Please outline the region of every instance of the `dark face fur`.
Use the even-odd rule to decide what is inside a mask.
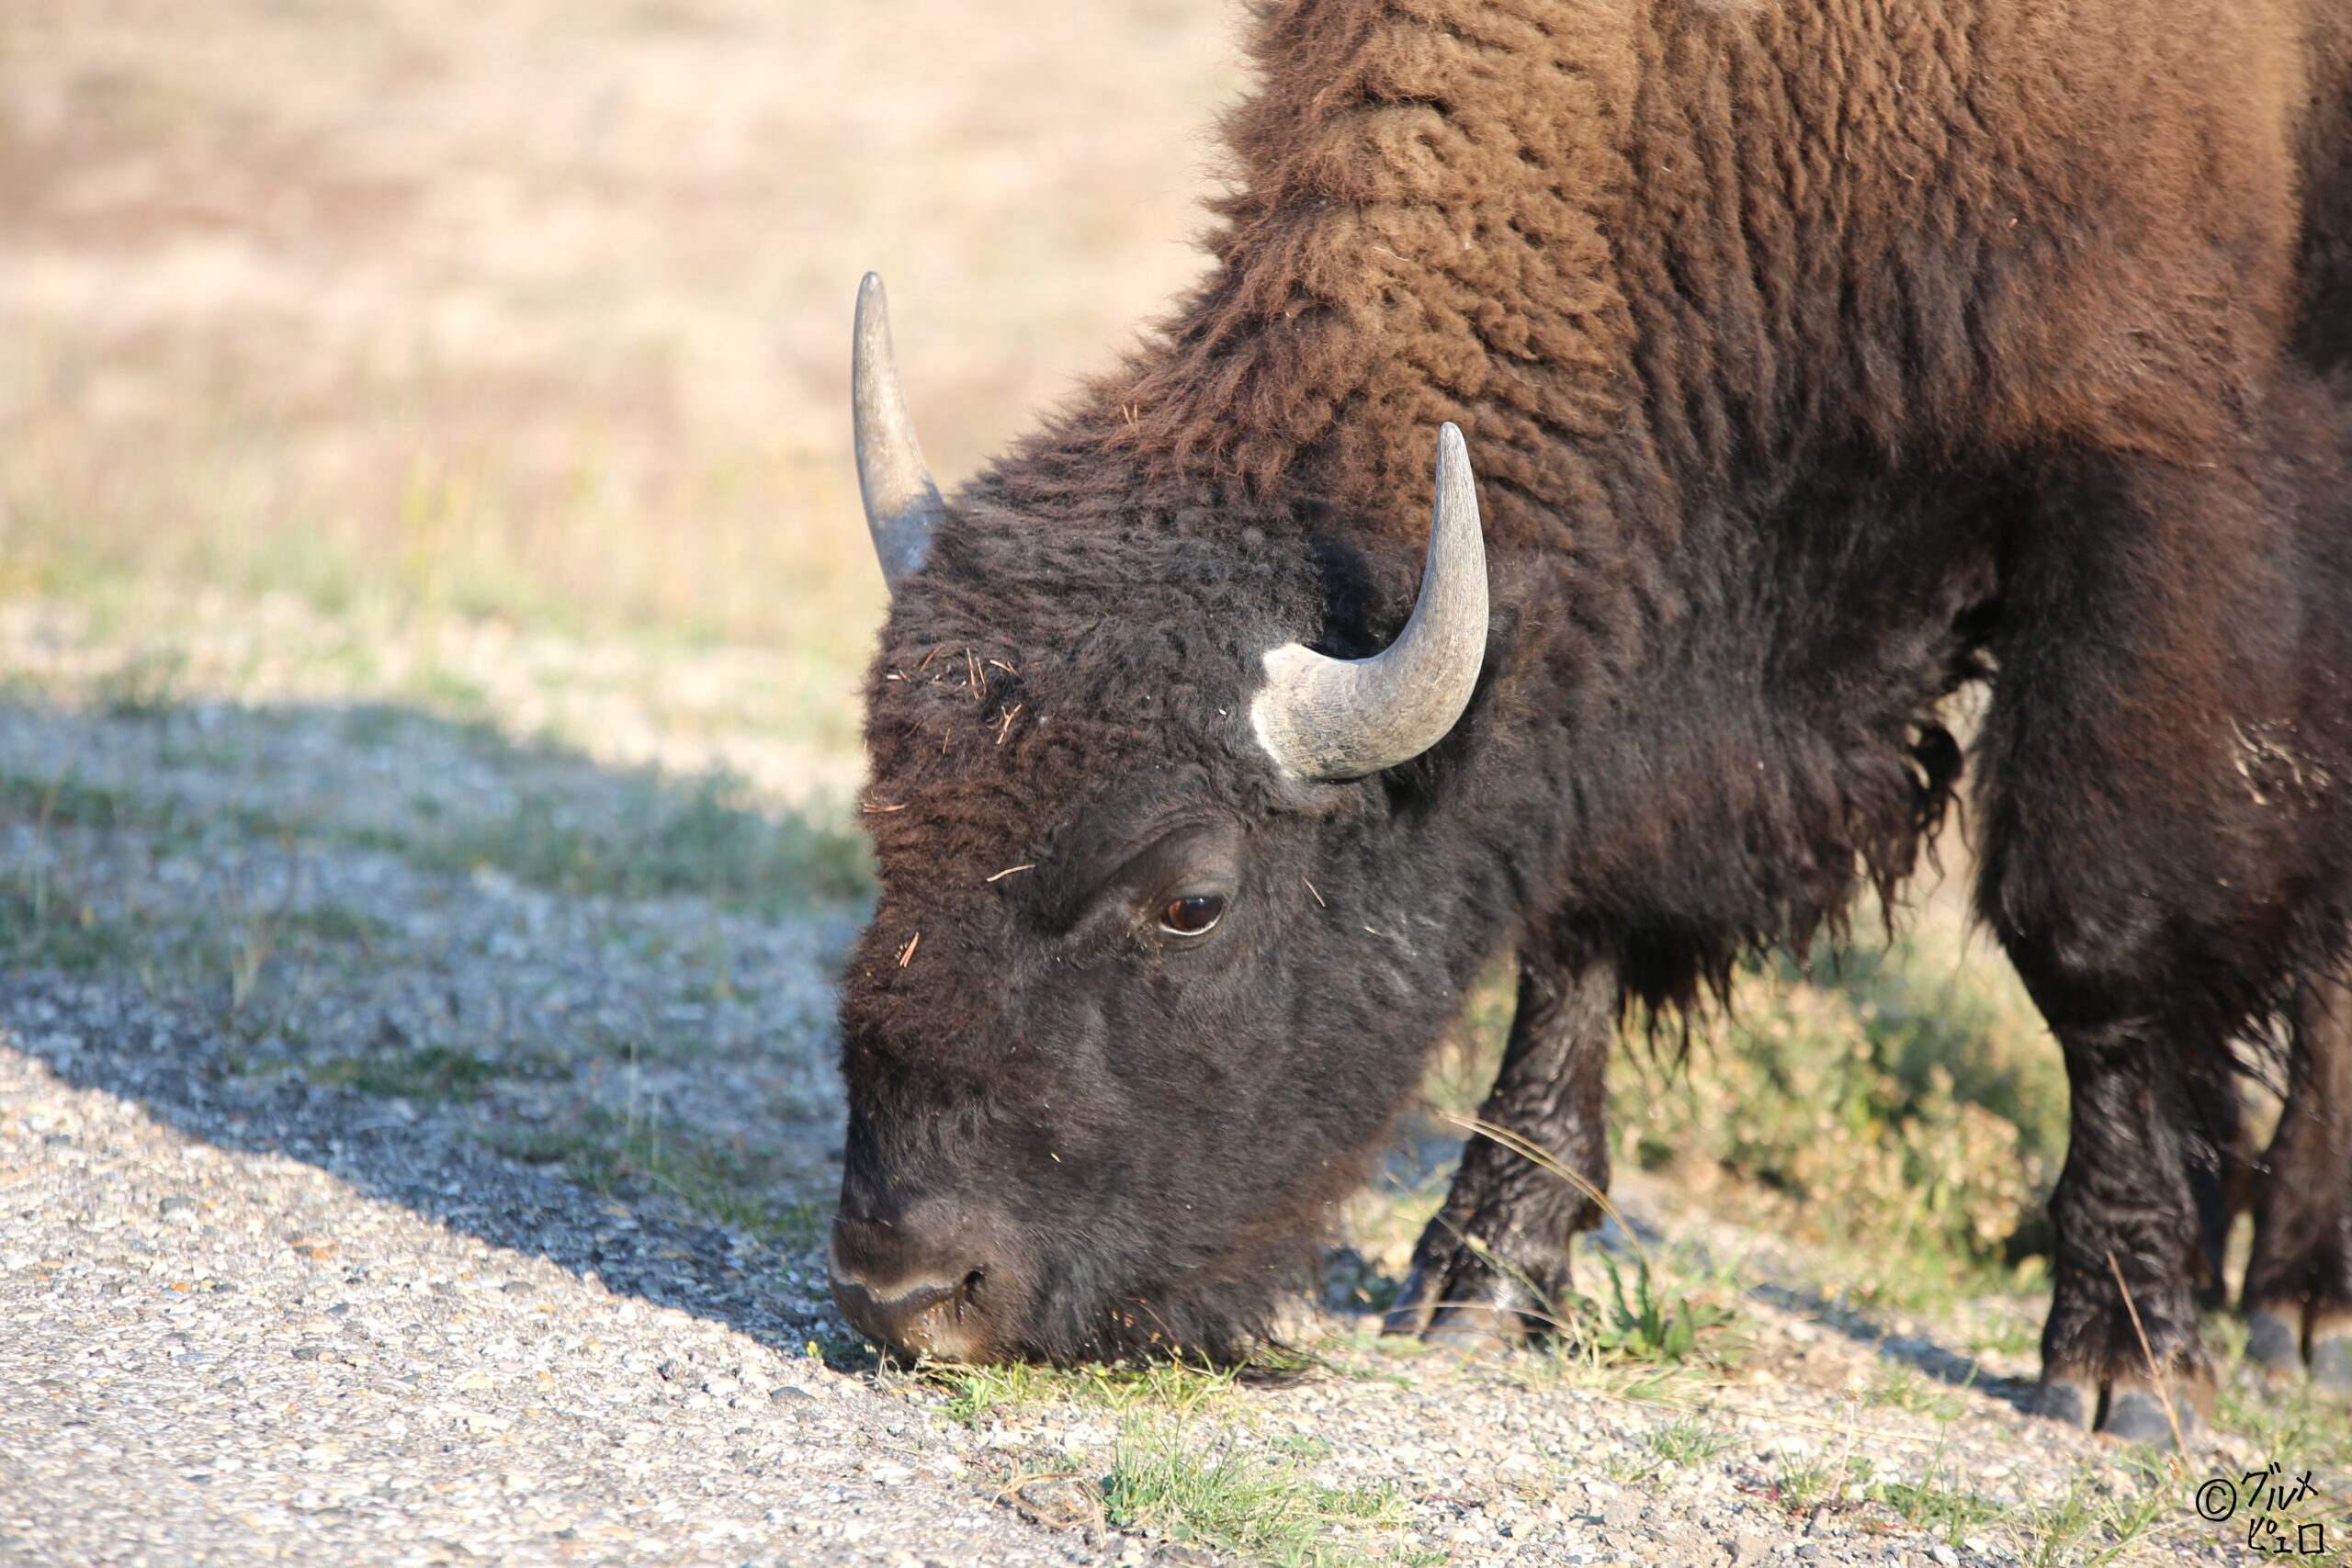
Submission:
[[[857,1327],[900,1350],[963,1359],[1074,1359],[1170,1351],[1228,1357],[1248,1338],[1335,1201],[1357,1182],[1477,959],[1453,937],[1432,858],[1445,855],[1414,804],[1435,762],[1344,785],[1286,779],[1253,741],[1248,714],[1265,649],[1318,626],[1320,594],[1303,561],[1279,566],[1254,529],[1222,542],[1169,536],[1124,546],[1116,567],[1019,527],[948,528],[931,570],[901,586],[869,688],[867,817],[879,859],[882,898],[845,977],[843,1062],[850,1108],[846,1172],[833,1246],[836,1298]]]

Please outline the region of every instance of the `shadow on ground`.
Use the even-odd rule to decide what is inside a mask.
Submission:
[[[1877,1355],[1912,1368],[1930,1379],[1962,1391],[1974,1392],[2003,1402],[2023,1414],[2034,1414],[2034,1381],[1996,1374],[1975,1358],[1947,1348],[1922,1334],[1894,1335],[1850,1308],[1811,1291],[1766,1282],[1751,1287],[1749,1294],[1783,1311],[1807,1318],[1871,1348]]]
[[[97,713],[20,702],[0,713],[0,1024],[69,1082],[133,1100],[180,1133],[235,1150],[280,1154],[324,1168],[366,1196],[796,1352],[813,1338],[835,1355],[863,1355],[826,1304],[817,1244],[839,1168],[829,977],[865,896],[864,850],[837,807],[763,806],[735,779],[612,770],[561,747],[514,745],[486,727],[397,705],[232,707],[123,702]]]
[[[808,1250],[759,1243],[650,1193],[628,1204],[531,1169],[430,1120],[411,1121],[380,1099],[282,1077],[270,1084],[245,1083],[226,1065],[218,1039],[175,1010],[91,983],[16,973],[0,979],[0,1021],[66,1082],[130,1100],[181,1134],[239,1152],[282,1155],[316,1166],[369,1199],[397,1204],[446,1226],[603,1282],[608,1290],[725,1324],[779,1350],[797,1351],[813,1337],[838,1354],[849,1347],[831,1313],[785,1283],[786,1272],[812,1265]],[[288,1214],[287,1240],[305,1231],[300,1216]]]

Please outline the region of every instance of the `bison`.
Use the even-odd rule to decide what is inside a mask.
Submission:
[[[2074,1094],[2038,1404],[2052,1417],[2154,1439],[2213,1388],[2197,1325],[2200,1217],[2224,1183],[2238,1070],[2283,1041],[2296,1085],[2247,1288],[2261,1354],[2345,1371],[2352,1321],[2352,1096],[2339,966],[2352,894],[2352,549],[2344,418],[2328,379],[2352,355],[2352,10],[2318,0],[1278,0],[1253,14],[1258,88],[1227,125],[1232,164],[1204,284],[1133,357],[946,499],[931,483],[897,382],[878,282],[859,296],[854,401],[861,483],[892,600],[865,697],[879,901],[844,976],[845,1174],[831,1245],[835,1299],[858,1328],[895,1350],[963,1359],[1240,1355],[1390,1126],[1483,964],[1516,950],[1519,1009],[1484,1118],[1606,1184],[1601,1075],[1626,1005],[1699,1006],[1744,953],[1828,930],[1867,884],[1894,895],[1949,807],[1964,763],[1938,705],[1972,682],[1990,688],[1969,766],[1980,851],[1977,902],[2061,1043]],[[1595,1207],[1498,1142],[1473,1140],[1389,1326],[1437,1338],[1530,1332]]]

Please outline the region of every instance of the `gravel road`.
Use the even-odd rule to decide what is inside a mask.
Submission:
[[[1032,1524],[1000,1495],[1023,1474],[1107,1464],[1114,1418],[1065,1402],[952,1420],[933,1386],[871,1370],[836,1371],[808,1353],[811,1337],[834,1337],[810,1256],[780,1254],[653,1201],[627,1206],[519,1166],[363,1094],[233,1073],[204,1030],[107,986],[14,976],[0,991],[0,1562],[1032,1563],[1216,1560],[1138,1535]],[[1660,1466],[1657,1433],[1686,1416],[1619,1386],[1534,1385],[1510,1359],[1385,1362],[1231,1394],[1225,1416],[1254,1444],[1316,1443],[1330,1480],[1386,1483],[1410,1502],[1408,1544],[1424,1562],[2011,1562],[2006,1539],[1963,1550],[1848,1508],[1792,1511],[1771,1482],[1792,1462],[1866,1453],[1890,1475],[1940,1466],[2046,1506],[2060,1486],[2114,1458],[1975,1391],[1958,1421],[1860,1406],[1851,1394],[1884,1356],[1834,1311],[1768,1292],[1751,1303],[1758,1351],[1747,1375],[1704,1395],[1723,1458]],[[2154,1562],[2203,1554],[2197,1540],[2174,1537]]]
[[[915,1407],[803,1354],[815,1311],[784,1261],[684,1217],[628,1208],[416,1128],[384,1107],[290,1083],[247,1096],[224,1091],[206,1045],[151,1010],[20,979],[0,990],[10,1032],[0,1057],[0,1562],[19,1563],[815,1562],[851,1560],[1060,1563],[1059,1546],[978,1493]],[[150,1110],[96,1087],[137,1082]]]

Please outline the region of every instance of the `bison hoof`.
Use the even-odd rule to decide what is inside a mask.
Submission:
[[[2302,1370],[2301,1336],[2299,1327],[2277,1312],[2257,1309],[2247,1315],[2246,1358],[2257,1363],[2272,1380],[2280,1380]]]
[[[1525,1284],[1499,1277],[1476,1259],[1460,1258],[1433,1264],[1417,1263],[1384,1322],[1384,1333],[1414,1335],[1430,1344],[1467,1351],[1516,1346],[1544,1331],[1553,1317],[1546,1305]]]
[[[2118,1381],[2107,1386],[2086,1375],[2046,1374],[2034,1393],[2033,1413],[2079,1429],[2093,1429],[2120,1440],[2165,1448],[2174,1447],[2174,1423],[2166,1413],[2165,1396],[2142,1380]],[[2198,1429],[2201,1394],[2210,1405],[2211,1386],[2192,1378],[2187,1385],[2171,1390],[2172,1405],[2183,1435]]]
[[[2070,1378],[2046,1376],[2036,1389],[2032,1404],[2033,1414],[2080,1429],[2089,1429],[2098,1409],[2098,1389],[2095,1385]]]
[[[2111,1393],[2106,1412],[2098,1427],[2098,1432],[2120,1440],[2165,1450],[2176,1447],[2175,1417],[2182,1437],[2197,1428],[2199,1416],[2191,1401],[2176,1393],[2172,1398],[2172,1415],[2167,1415],[2165,1397],[2158,1391],[2143,1386],[2118,1387]]]
[[[2306,1347],[2300,1308],[2290,1305],[2285,1311],[2273,1306],[2248,1310],[2245,1357],[2262,1368],[2269,1382],[2281,1382],[2308,1368],[2312,1382],[2330,1390],[2352,1392],[2352,1320],[2337,1313],[2312,1314]]]

